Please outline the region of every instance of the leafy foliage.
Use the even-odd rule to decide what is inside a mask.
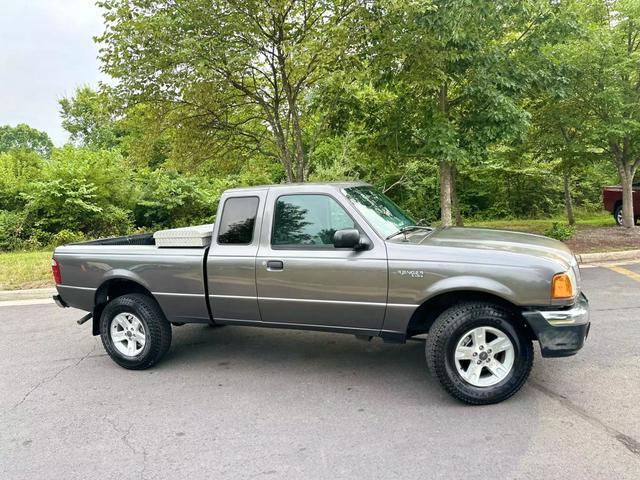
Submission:
[[[18,212],[12,211],[0,210],[0,251],[7,251],[14,250],[22,246],[25,237],[24,230],[24,215]]]
[[[26,248],[80,239],[212,221],[220,194],[227,187],[295,181],[365,180],[384,191],[416,218],[424,222],[546,217],[557,216],[563,208],[571,225],[574,208],[581,212],[601,209],[601,187],[620,182],[624,186],[625,216],[630,217],[630,186],[640,162],[640,4],[636,0],[490,1],[452,0],[278,0],[235,2],[224,0],[100,0],[107,29],[98,39],[103,70],[118,80],[95,91],[85,86],[60,101],[63,126],[70,134],[71,145],[54,149],[47,135],[25,125],[0,127],[0,249]],[[569,231],[560,225],[549,232],[560,237]]]
[[[106,31],[99,39],[104,70],[119,81],[114,93],[124,103],[150,103],[165,124],[173,126],[178,136],[200,144],[199,152],[208,149],[224,150],[230,155],[245,156],[249,153],[278,158],[289,181],[305,179],[308,169],[303,140],[303,125],[305,121],[305,98],[317,82],[341,62],[349,34],[349,27],[359,2],[355,0],[229,1],[188,0],[176,5],[172,2],[140,0],[105,0],[97,3],[105,10]]]
[[[70,98],[64,98],[59,101],[63,128],[69,132],[71,141],[79,145],[99,149],[110,149],[116,147],[127,132],[117,117],[113,114],[114,108],[112,99],[103,92],[97,92],[86,86],[77,89],[74,96]]]
[[[7,152],[11,150],[18,149],[35,152],[45,157],[49,156],[53,147],[53,143],[46,132],[37,130],[25,124],[19,124],[14,127],[8,125],[0,126],[0,153]]]
[[[137,225],[141,227],[157,228],[170,225],[181,226],[209,223],[213,221],[217,205],[217,200],[227,184],[223,182],[213,185],[209,185],[200,178],[178,174],[177,172],[156,170],[145,172],[139,177],[140,184],[138,194],[138,200],[134,208],[134,213]]]
[[[562,241],[569,240],[575,233],[575,227],[557,222],[554,222],[551,227],[544,232],[545,235],[558,240]]]

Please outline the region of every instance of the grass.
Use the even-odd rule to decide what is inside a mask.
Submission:
[[[565,216],[558,216],[544,219],[514,219],[496,220],[466,221],[464,226],[490,228],[521,231],[531,233],[542,234],[552,226],[555,221],[566,225],[567,221]],[[576,227],[578,230],[587,228],[612,227],[616,225],[612,215],[607,212],[592,214],[586,214],[578,212],[576,215]]]
[[[14,252],[6,253],[0,253],[0,290],[28,289],[33,288],[54,287],[51,271],[51,261],[52,251],[47,251]]]

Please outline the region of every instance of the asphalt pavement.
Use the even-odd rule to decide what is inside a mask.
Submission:
[[[90,324],[79,326],[74,322],[83,312],[47,304],[3,304],[0,308],[0,479],[252,479],[368,479],[458,478],[540,479],[551,478],[640,479],[640,264],[583,269],[584,290],[592,306],[592,330],[584,348],[576,357],[543,360],[538,354],[530,380],[516,396],[500,405],[469,407],[450,398],[427,372],[421,341],[398,345],[359,341],[347,335],[238,327],[185,326],[174,329],[172,348],[161,364],[148,371],[136,372],[121,369],[106,356],[99,339],[90,335]]]

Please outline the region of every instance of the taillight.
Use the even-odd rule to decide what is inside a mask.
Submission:
[[[52,273],[56,284],[61,284],[61,276],[60,267],[58,263],[55,259],[52,258],[51,265]]]

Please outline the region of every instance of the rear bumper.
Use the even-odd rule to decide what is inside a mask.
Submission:
[[[590,330],[589,309],[589,304],[585,295],[581,293],[576,302],[571,308],[564,310],[529,310],[522,313],[523,317],[534,332],[540,344],[542,357],[563,357],[576,354],[578,350],[582,348]]]
[[[60,295],[54,295],[53,298],[54,301],[58,307],[63,308],[67,308],[68,306],[61,297]]]

